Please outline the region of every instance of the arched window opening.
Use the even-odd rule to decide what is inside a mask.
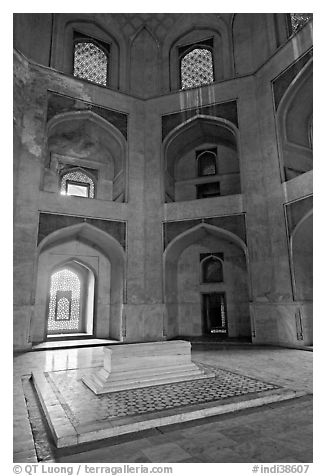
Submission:
[[[181,88],[186,89],[208,84],[214,82],[213,54],[211,49],[205,48],[197,45],[181,57],[180,61],[181,83]]]
[[[73,75],[79,78],[84,79],[103,86],[107,86],[109,81],[109,62],[108,45],[105,45],[100,42],[79,34],[75,33],[74,52]]]
[[[48,334],[74,333],[81,332],[82,328],[81,309],[81,280],[77,274],[67,268],[60,270],[51,275],[50,292],[48,314]]]
[[[312,19],[313,14],[311,13],[291,13],[287,15],[288,21],[289,36],[290,35],[295,34],[311,19]]]
[[[207,176],[214,175],[217,173],[216,156],[216,152],[214,151],[207,150],[205,151],[197,152],[196,155],[197,155],[198,169],[198,176],[202,177],[203,176]]]
[[[93,179],[86,173],[80,169],[74,169],[76,170],[71,170],[62,175],[60,183],[60,191],[62,195],[70,195],[91,198],[95,198],[95,184]]]
[[[223,282],[223,265],[222,261],[214,256],[210,256],[202,261],[202,283],[216,283]]]

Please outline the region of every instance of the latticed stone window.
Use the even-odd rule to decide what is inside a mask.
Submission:
[[[295,33],[301,29],[312,17],[312,13],[291,13],[289,14],[290,20],[290,34]]]
[[[198,176],[206,176],[215,175],[217,172],[216,161],[216,151],[210,150],[206,150],[197,153],[198,171]]]
[[[78,40],[74,42],[74,55],[73,76],[90,81],[100,85],[106,86],[108,85],[109,61],[108,51],[107,53],[108,46],[105,50],[98,42],[91,41],[85,38],[84,41]]]
[[[212,83],[214,80],[213,55],[210,49],[199,47],[195,47],[181,58],[180,64],[181,74],[181,88],[186,89]]]
[[[49,305],[48,314],[48,333],[51,334],[66,332],[78,332],[80,329],[80,306],[81,284],[80,280],[77,274],[67,268],[56,272],[51,276]]]
[[[69,195],[78,196],[89,198],[94,198],[95,194],[95,187],[94,180],[87,174],[83,170],[77,169],[66,172],[61,178],[60,186],[61,194],[65,195]]]

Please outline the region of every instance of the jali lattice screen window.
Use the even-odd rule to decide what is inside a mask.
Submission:
[[[312,13],[291,13],[289,14],[290,18],[290,24],[291,22],[290,29],[290,34],[295,33],[301,29],[312,17]]]
[[[100,85],[106,86],[108,82],[108,55],[98,46],[94,43],[89,41],[79,41],[74,43],[74,59],[73,74],[75,77],[82,78]]]
[[[68,269],[63,269],[56,272],[51,276],[49,305],[48,314],[48,333],[51,334],[72,332],[78,332],[80,329],[80,306],[81,284],[80,280],[77,274]]]
[[[199,47],[193,49],[182,57],[180,62],[181,76],[181,88],[185,89],[199,86],[212,83],[214,79],[213,56],[211,50],[204,48],[197,48]]]
[[[77,169],[78,170],[71,170],[64,174],[61,178],[60,188],[61,194],[66,195],[82,196],[83,197],[94,198],[95,194],[95,187],[94,180],[87,174],[81,170]]]

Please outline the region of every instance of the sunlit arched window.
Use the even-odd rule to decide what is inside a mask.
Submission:
[[[223,282],[223,264],[221,260],[211,255],[202,261],[202,279],[203,283],[210,283]]]
[[[181,79],[181,88],[184,89],[195,87],[212,83],[214,80],[213,55],[211,50],[209,49],[197,46],[192,49],[182,56],[180,61]]]
[[[74,55],[73,76],[90,81],[100,85],[107,86],[109,66],[108,55],[99,45],[92,41],[75,41],[74,46]]]
[[[72,169],[65,173],[61,176],[60,185],[60,190],[62,195],[70,195],[91,198],[95,198],[95,184],[93,178],[87,173],[83,169],[75,168],[77,169]]]
[[[50,293],[48,313],[48,333],[50,334],[66,332],[78,332],[80,329],[80,309],[81,287],[81,282],[77,274],[67,268],[66,268],[51,274]]]

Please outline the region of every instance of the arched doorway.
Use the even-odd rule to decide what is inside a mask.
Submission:
[[[208,224],[202,223],[177,236],[167,247],[164,253],[164,296],[166,308],[166,317],[165,326],[167,337],[172,338],[178,336],[198,336],[220,334],[234,338],[251,338],[251,328],[249,302],[251,293],[250,291],[247,261],[247,249],[245,243],[236,235],[226,230]]]
[[[31,324],[30,336],[31,342],[37,343],[53,337],[59,330],[62,339],[69,338],[69,334],[80,334],[97,338],[106,338],[122,340],[122,315],[124,296],[125,253],[121,245],[109,234],[87,223],[81,223],[56,230],[42,240],[39,246],[39,254],[37,264],[36,289],[34,311]],[[58,321],[58,306],[62,316],[61,324],[53,325],[53,321]],[[78,305],[79,311],[78,326],[76,317]],[[68,326],[68,321],[74,321],[73,329],[71,329],[72,322]],[[48,324],[51,320],[50,330]]]

